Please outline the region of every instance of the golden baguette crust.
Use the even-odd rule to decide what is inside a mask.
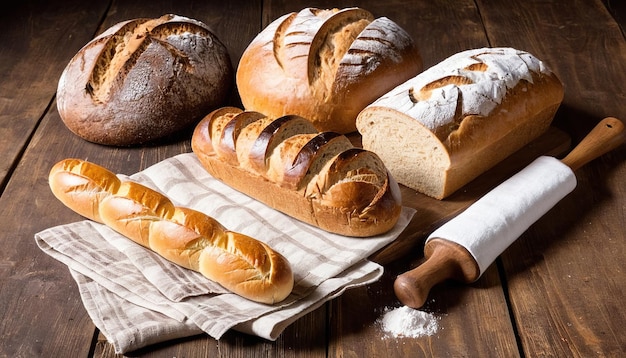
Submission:
[[[546,131],[550,125],[563,97],[563,87],[557,76],[539,60],[527,52],[509,48],[484,48],[465,51],[454,55],[395,88],[364,109],[357,119],[357,127],[362,136],[363,147],[380,155],[391,172],[400,183],[437,199],[444,199]]]
[[[292,217],[331,232],[347,236],[364,237],[377,235],[388,231],[396,224],[401,212],[401,195],[398,186],[376,154],[356,147],[343,135],[331,132],[317,132],[311,123],[298,116],[288,116],[276,118],[262,116],[257,112],[251,112],[232,107],[226,107],[214,111],[205,117],[197,126],[192,137],[192,150],[210,174],[230,186]],[[231,137],[232,133],[223,129],[239,127],[236,139]]]
[[[104,168],[92,163],[76,159],[66,159],[56,164],[50,171],[49,182],[52,192],[66,206],[89,219],[105,224],[121,234],[155,252],[172,262],[200,273],[234,293],[254,301],[271,304],[284,300],[292,291],[294,282],[291,267],[286,258],[264,243],[242,234],[227,230],[216,220],[200,212],[187,208],[177,207],[168,198],[156,191],[132,181],[121,181],[116,175]]]
[[[245,109],[263,113],[274,118],[290,114],[299,115],[311,121],[319,131],[333,131],[345,134],[356,130],[355,119],[361,109],[389,90],[423,70],[421,57],[409,34],[388,18],[376,18],[368,11],[358,8],[332,9],[305,8],[300,11],[287,14],[273,21],[252,41],[243,53],[237,69],[236,80],[238,90]]]

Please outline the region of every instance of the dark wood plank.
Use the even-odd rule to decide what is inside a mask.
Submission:
[[[622,254],[626,248],[624,204],[626,193],[622,178],[626,175],[626,149],[622,147],[576,172],[579,180],[578,188],[560,203],[517,241],[502,257],[507,276],[510,298],[524,352],[529,356],[622,356],[626,341],[620,332],[626,320],[622,305],[626,284],[624,277],[625,265]],[[606,116],[626,117],[623,84],[626,79],[626,42],[620,28],[600,1],[497,3],[479,0],[479,6],[492,46],[510,45],[531,51],[546,61],[559,75],[566,87],[566,94],[557,121],[578,142],[597,121]]]
[[[0,325],[0,352],[1,356],[84,355],[89,351],[94,326],[85,313],[76,288],[66,268],[49,260],[36,246],[33,236],[39,225],[54,224],[55,210],[48,211],[47,185],[36,156],[29,162],[18,162],[34,131],[54,96],[59,75],[71,57],[95,32],[108,3],[101,1],[84,2],[68,1],[62,5],[42,1],[28,1],[13,5],[3,12],[0,31],[0,69],[3,79],[0,83],[0,126],[2,133],[0,140],[0,152],[4,156],[0,166],[0,189],[5,189],[0,199],[0,240],[3,248],[0,252],[0,271],[2,314]],[[7,175],[15,174],[9,182]]]
[[[171,156],[191,150],[189,132],[158,145],[132,148],[120,148],[106,147],[89,143],[71,134],[63,124],[56,110],[56,104],[52,103],[11,177],[1,198],[0,240],[3,244],[0,301],[6,309],[1,324],[2,356],[87,356],[90,350],[94,327],[82,306],[76,287],[66,267],[44,254],[35,244],[33,237],[35,233],[49,227],[83,219],[59,203],[52,195],[47,184],[47,175],[52,165],[59,160],[70,157],[84,158],[105,166],[116,172],[130,174]],[[41,47],[42,53],[21,54],[29,59],[11,69],[20,73],[34,72],[32,83],[17,80],[6,86],[6,92],[16,91],[20,102],[45,101],[45,105],[35,111],[37,120],[53,97],[60,72],[79,48],[95,34],[122,20],[144,16],[158,16],[171,12],[197,18],[210,24],[232,52],[236,60],[243,49],[241,39],[261,19],[258,10],[247,13],[243,11],[250,2],[228,3],[178,3],[146,1],[127,4],[113,4],[102,26],[97,30],[107,4],[96,14],[91,3],[79,2],[61,11],[46,7],[32,10],[30,21],[36,20],[37,24],[29,23],[28,17],[23,18],[25,28],[38,31],[21,35],[29,40],[27,47]],[[216,341],[203,339],[204,344],[186,342],[168,347],[165,351],[208,351],[215,349]],[[63,26],[70,18],[70,24],[87,30],[90,26],[89,37],[79,36]],[[40,36],[39,24],[46,24],[54,30],[51,36]],[[11,117],[10,130],[24,131],[28,138],[28,129],[12,124],[20,122]],[[21,105],[14,110],[22,115],[30,110]],[[53,54],[49,52],[60,47],[67,51]],[[30,85],[33,91],[22,91]]]
[[[32,133],[45,113],[54,96],[58,78],[69,60],[74,54],[95,32],[99,21],[107,6],[107,1],[91,1],[87,4],[81,1],[66,1],[61,4],[37,0],[10,4],[2,12],[0,24],[0,73],[2,77],[0,84],[0,129],[2,133],[0,140],[0,151],[3,155],[3,159],[0,163],[0,189],[4,186],[6,178],[18,160]]]
[[[438,329],[434,335],[417,337],[395,337],[384,330],[380,323],[385,311],[402,306],[393,294],[392,286],[394,278],[409,266],[402,260],[386,266],[385,274],[380,281],[366,287],[350,290],[331,303],[332,310],[331,339],[329,343],[330,356],[370,357],[379,356],[383,352],[390,357],[518,357],[520,353],[517,347],[508,311],[504,299],[497,268],[493,266],[488,269],[479,281],[469,286],[451,282],[444,283],[432,289],[428,302],[419,310],[432,314],[437,321]],[[419,259],[409,265],[418,265]]]
[[[626,2],[618,0],[603,0],[603,2],[615,20],[619,25],[621,27],[622,33],[626,33]]]
[[[2,273],[3,288],[0,292],[0,300],[10,308],[1,324],[3,337],[8,337],[3,342],[6,356],[26,356],[39,355],[45,352],[58,356],[84,356],[89,352],[94,326],[83,308],[76,285],[70,276],[67,267],[44,254],[36,245],[34,238],[35,233],[49,227],[81,219],[78,215],[69,212],[51,195],[47,181],[47,173],[56,160],[63,156],[84,156],[82,140],[74,136],[68,136],[65,128],[55,111],[43,119],[41,126],[33,138],[33,143],[25,153],[23,158],[13,174],[0,200],[0,224],[3,229],[0,240],[3,244],[2,261],[6,268]]]

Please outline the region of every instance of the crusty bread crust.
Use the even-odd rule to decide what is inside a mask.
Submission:
[[[304,117],[311,121],[319,131],[334,131],[343,134],[356,131],[355,120],[360,110],[386,92],[422,70],[422,60],[410,36],[394,22],[386,18],[375,19],[367,10],[355,8],[324,10],[312,8],[306,8],[297,13],[287,14],[277,19],[264,29],[249,45],[242,55],[237,71],[237,87],[244,107],[248,110],[257,111],[273,117],[294,114]]]
[[[55,196],[68,207],[89,219],[105,224],[121,234],[181,266],[197,271],[234,293],[254,301],[271,304],[282,301],[291,293],[294,283],[291,267],[287,259],[264,243],[242,234],[227,230],[219,222],[203,213],[187,208],[177,207],[168,198],[156,191],[132,181],[122,181],[113,173],[95,164],[77,159],[66,159],[54,165],[49,174],[49,185]]]
[[[235,108],[216,110],[205,117],[197,126],[192,137],[192,149],[209,173],[226,184],[290,216],[330,232],[348,236],[363,237],[372,236],[386,232],[395,226],[401,212],[401,197],[398,185],[390,175],[378,156],[371,152],[355,147],[345,136],[330,132],[312,133],[314,127],[309,123],[308,127],[301,117],[293,116],[276,118],[264,117],[250,123],[239,132],[235,148],[223,145],[223,128],[236,125],[250,117],[249,113]],[[273,151],[265,151],[266,146],[261,143],[258,147],[263,149],[263,159],[252,149],[257,141],[272,142],[272,136],[262,136],[266,128],[281,128],[281,131],[269,131],[276,134],[283,133]],[[307,140],[290,140],[305,135]],[[238,163],[233,162],[231,158],[238,158]],[[259,166],[262,161],[266,166]],[[250,160],[251,155],[256,161]]]
[[[223,104],[233,85],[233,71],[227,49],[204,23],[177,15],[165,15],[155,19],[134,19],[116,24],[85,45],[70,61],[61,75],[57,90],[57,103],[59,114],[67,127],[77,135],[89,141],[101,144],[122,146],[139,144],[160,139],[197,123],[205,114]]]
[[[357,127],[362,136],[363,147],[380,155],[392,174],[400,183],[437,199],[445,198],[546,131],[550,124],[563,98],[563,87],[557,76],[535,57],[525,52],[507,48],[469,50],[455,55],[392,90],[362,111],[357,120]]]

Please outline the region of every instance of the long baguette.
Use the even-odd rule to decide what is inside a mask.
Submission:
[[[271,304],[282,301],[291,293],[293,286],[293,273],[287,259],[264,243],[242,234],[227,230],[219,222],[203,213],[187,208],[175,206],[167,197],[156,191],[132,181],[122,181],[113,173],[98,165],[78,159],[67,159],[57,163],[50,171],[49,184],[54,195],[69,208],[91,220],[105,224],[125,236],[179,265],[198,272],[234,293],[251,300]]]
[[[310,121],[294,114],[277,118],[233,107],[224,107],[210,113],[197,125],[192,138],[192,149],[209,173],[226,184],[290,216],[330,232],[347,236],[362,237],[372,236],[386,232],[396,224],[401,212],[401,196],[399,187],[377,155],[372,152],[355,147],[346,136],[331,132],[318,132]]]

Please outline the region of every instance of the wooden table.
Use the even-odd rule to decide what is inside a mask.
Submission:
[[[133,356],[177,357],[218,356],[335,356],[358,357],[376,356],[525,357],[626,357],[626,311],[623,304],[626,293],[626,150],[623,146],[578,170],[578,187],[506,250],[475,284],[445,283],[434,288],[424,309],[440,317],[440,329],[435,335],[413,339],[387,339],[374,322],[385,308],[399,306],[392,290],[393,277],[417,264],[423,253],[418,242],[410,255],[385,265],[385,276],[375,284],[351,290],[292,324],[273,342],[231,331],[218,341],[203,335],[162,343],[128,355]],[[69,157],[84,158],[129,175],[171,156],[191,150],[188,134],[154,147],[118,148],[90,144],[67,131],[56,110],[55,93],[59,75],[72,56],[90,39],[113,24],[126,19],[174,13],[192,17],[209,24],[228,47],[234,67],[248,43],[267,23],[285,13],[307,7],[350,7],[357,1],[136,1],[70,0],[62,2],[30,1],[4,9],[0,23],[0,152],[4,158],[0,163],[0,357],[69,357],[114,356],[113,348],[97,331],[82,305],[77,288],[66,267],[40,251],[32,236],[45,228],[82,219],[54,199],[47,185],[47,172],[56,161]],[[376,15],[389,17],[406,29],[417,42],[427,67],[460,50],[485,46],[509,46],[529,51],[549,64],[564,82],[566,95],[553,123],[576,143],[604,116],[626,119],[626,3],[616,0],[571,0],[555,1],[417,0],[413,1],[361,1],[357,4]],[[405,200],[410,206],[413,193],[404,189]],[[235,92],[230,104],[240,103]]]

